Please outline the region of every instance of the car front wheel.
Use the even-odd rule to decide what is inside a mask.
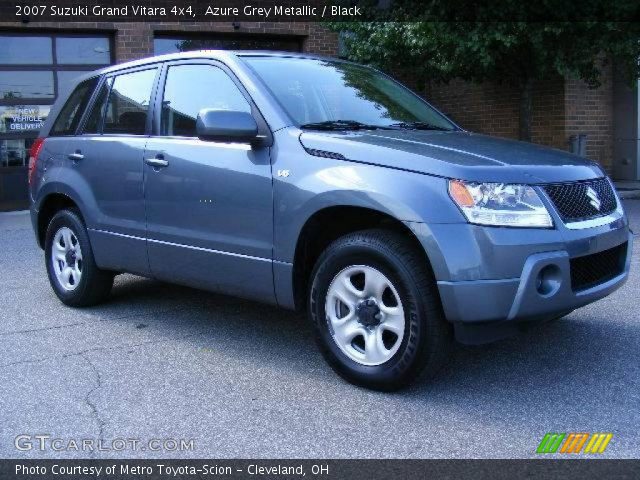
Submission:
[[[407,385],[423,370],[434,374],[444,362],[451,340],[451,328],[444,318],[434,279],[424,257],[413,244],[401,234],[384,230],[366,230],[347,235],[333,242],[320,257],[314,270],[310,297],[310,315],[315,329],[317,342],[325,358],[336,372],[352,383],[380,390],[394,390]]]

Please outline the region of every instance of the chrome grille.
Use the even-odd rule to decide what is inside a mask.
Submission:
[[[616,197],[610,182],[606,177],[594,180],[579,182],[545,185],[544,189],[556,208],[565,223],[580,221],[606,215],[611,213],[616,209],[617,205]]]

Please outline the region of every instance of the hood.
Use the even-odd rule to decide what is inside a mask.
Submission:
[[[342,154],[347,160],[417,172],[432,175],[471,181],[523,183],[549,183],[585,180],[601,177],[605,175],[596,163],[570,153],[529,143],[458,131],[451,132],[406,130],[375,130],[348,132],[318,132],[302,131],[299,142],[306,148]]]

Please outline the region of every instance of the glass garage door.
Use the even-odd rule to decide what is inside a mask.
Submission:
[[[28,164],[28,151],[50,111],[52,105],[57,97],[71,87],[78,76],[112,63],[111,39],[109,35],[29,33],[0,32],[0,211],[23,209],[28,206],[27,178]]]

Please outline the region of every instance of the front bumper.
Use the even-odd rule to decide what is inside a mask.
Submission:
[[[533,254],[526,259],[520,278],[503,280],[484,280],[453,282],[439,280],[438,285],[446,317],[453,322],[473,322],[525,320],[552,317],[557,314],[575,309],[602,298],[608,295],[624,284],[628,276],[632,250],[633,236],[628,234],[625,263],[621,273],[603,282],[586,289],[574,291],[572,287],[570,268],[570,257],[567,251],[563,250]],[[553,280],[553,285],[547,289],[539,289],[540,272],[549,267],[559,274]]]
[[[419,238],[429,255],[437,282],[446,318],[456,326],[456,338],[465,343],[481,343],[505,336],[517,329],[516,324],[528,321],[551,319],[604,297],[623,285],[628,278],[633,238],[625,216],[605,225],[572,231],[559,224],[553,229],[526,229],[483,227],[469,224],[409,225]],[[581,289],[573,289],[571,277],[571,259],[594,254],[626,244],[627,246],[622,268],[615,275]],[[542,271],[552,273],[541,278],[548,280],[546,286],[540,284]]]

